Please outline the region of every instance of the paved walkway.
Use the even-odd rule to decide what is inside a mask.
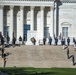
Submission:
[[[73,66],[72,63],[72,58],[68,59],[67,58],[67,50],[66,49],[64,50],[63,51],[62,46],[51,46],[47,45],[43,46],[45,45],[41,46],[31,46],[21,45],[23,46],[18,47],[20,46],[16,46],[15,48],[11,47],[9,48],[5,48],[5,53],[10,54],[5,58],[7,58],[6,67],[15,67],[13,66],[22,67],[31,67],[44,68],[59,67],[67,67],[70,68],[68,67],[72,68],[76,68],[76,65]],[[70,51],[70,56],[73,55],[76,57],[76,52],[73,47],[74,46],[71,46],[69,47]],[[4,62],[3,64],[3,58],[0,57],[0,63],[0,67],[3,67]],[[1,56],[1,50],[0,52],[0,56]]]

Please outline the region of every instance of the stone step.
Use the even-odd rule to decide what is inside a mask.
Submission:
[[[23,46],[18,47],[20,46],[17,46],[13,48],[14,47],[6,48],[5,49],[5,53],[9,53],[10,54],[6,57],[7,59],[7,61],[6,66],[9,67],[17,66],[20,67],[40,67],[44,68],[44,67],[48,68],[53,67],[76,67],[76,66],[73,66],[72,63],[72,58],[68,59],[67,58],[67,49],[63,50],[62,47],[63,46],[52,46],[54,45],[51,46],[47,45],[43,46],[45,45],[35,46],[31,45],[33,46],[29,45],[31,46],[21,45]],[[76,52],[73,47],[74,46],[69,46],[70,52],[70,56],[73,55],[76,57],[75,52],[76,54]],[[0,57],[1,61],[0,63],[3,63],[2,57],[1,59]],[[1,67],[3,65],[1,64],[0,64]]]

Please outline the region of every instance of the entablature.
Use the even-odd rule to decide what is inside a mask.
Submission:
[[[32,0],[34,1],[28,0],[9,0],[11,1],[7,0],[0,0],[0,5],[5,5],[3,6],[7,5],[6,6],[10,5],[19,6],[54,6],[54,2],[49,0],[48,1],[46,0],[40,0],[42,1],[38,0],[40,1],[36,0],[38,1],[34,0],[36,1]],[[49,1],[50,1],[50,2],[49,3]]]

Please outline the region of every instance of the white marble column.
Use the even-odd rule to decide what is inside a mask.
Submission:
[[[55,6],[54,15],[54,34],[56,38],[58,31],[57,33],[57,29],[58,19],[57,15],[58,17],[57,10],[58,12],[57,6],[57,2],[55,2]]]
[[[23,32],[24,20],[22,19],[24,19],[23,15],[24,17],[24,6],[20,6],[20,35],[23,39]]]
[[[10,29],[9,34],[11,43],[12,43],[13,33],[13,10],[14,6],[10,6]]]
[[[34,29],[34,6],[32,6],[30,7],[31,11],[31,31],[35,30]]]
[[[43,39],[44,35],[44,7],[42,5],[41,10],[41,21],[40,32],[40,39]]]
[[[23,18],[24,14],[24,6],[20,6],[20,10],[18,10],[17,17],[17,43],[19,43],[19,37],[21,36],[23,39],[23,30],[24,22]]]
[[[0,8],[0,31],[2,34],[3,36],[3,7],[5,7],[1,5]]]
[[[50,35],[53,39],[54,29],[54,25],[53,27],[54,23],[54,20],[53,22],[54,15],[53,17],[54,13],[54,7],[50,7],[50,20],[51,18],[50,24],[50,28],[49,30],[50,34]]]

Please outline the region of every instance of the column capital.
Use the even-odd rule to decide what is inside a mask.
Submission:
[[[3,9],[4,7],[4,5],[0,5],[0,9]]]
[[[41,6],[40,9],[43,10],[44,10],[45,6]]]
[[[51,6],[50,9],[53,10],[54,8],[54,6]]]
[[[34,10],[35,6],[31,6],[31,8],[30,6],[31,10]]]
[[[20,6],[20,9],[24,9],[24,6]]]
[[[13,4],[11,7],[10,5],[10,9],[13,9],[14,8]]]

